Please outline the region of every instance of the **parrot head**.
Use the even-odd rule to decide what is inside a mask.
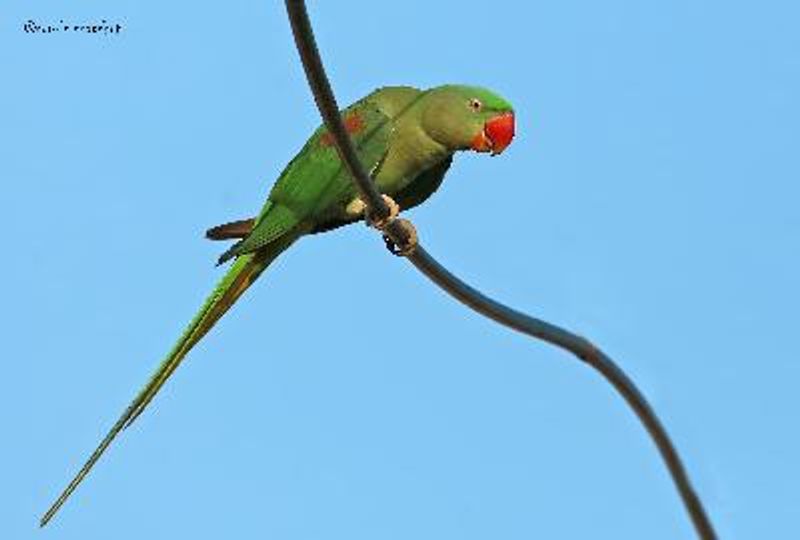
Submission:
[[[507,101],[492,91],[480,87],[457,85],[446,85],[431,89],[426,93],[422,121],[422,127],[427,134],[436,141],[452,150],[462,150],[471,149],[478,152],[491,152],[493,156],[499,154],[512,142],[515,126],[513,109]]]

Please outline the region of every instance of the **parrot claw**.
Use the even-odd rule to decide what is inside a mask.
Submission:
[[[368,226],[384,231],[389,227],[396,227],[395,232],[399,234],[402,240],[402,244],[396,244],[388,234],[383,233],[383,239],[388,250],[396,256],[409,256],[414,252],[418,243],[418,236],[412,223],[405,219],[397,219],[401,208],[392,198],[383,193],[382,197],[389,210],[389,214],[384,218],[375,219],[370,216],[366,203],[360,198],[353,199],[346,207],[346,212],[351,216],[363,215]]]
[[[381,218],[373,219],[369,214],[366,203],[362,199],[358,197],[352,200],[346,207],[345,211],[350,216],[363,216],[368,226],[371,226],[377,229],[382,230],[393,220],[400,214],[400,206],[390,197],[384,194],[382,198],[389,210],[389,214],[386,218],[380,219]]]
[[[415,228],[411,222],[405,219],[397,219],[396,224],[402,229],[405,236],[405,245],[399,246],[386,234],[383,235],[383,239],[388,250],[395,256],[406,257],[413,254],[418,244],[418,236]]]
[[[365,216],[368,224],[376,229],[383,230],[392,221],[397,218],[400,212],[400,206],[390,197],[388,195],[382,194],[383,200],[389,210],[389,214],[387,217],[374,219],[366,213]]]

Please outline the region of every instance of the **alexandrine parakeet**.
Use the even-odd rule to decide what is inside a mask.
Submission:
[[[313,134],[299,153],[291,160],[275,183],[257,218],[232,222],[210,229],[206,235],[214,240],[233,239],[239,240],[219,258],[219,264],[234,259],[231,267],[218,284],[172,349],[71,482],[42,518],[41,525],[46,524],[87,474],[118,433],[129,426],[143,411],[193,346],[198,342],[278,255],[304,235],[323,232],[363,219],[365,207],[339,157],[331,136],[323,125]],[[423,202],[439,187],[456,151],[469,150],[499,154],[510,144],[514,134],[514,117],[511,105],[495,93],[479,86],[445,85],[423,91],[410,87],[385,87],[377,90],[342,111],[345,127],[350,134],[361,162],[394,210],[405,210]]]

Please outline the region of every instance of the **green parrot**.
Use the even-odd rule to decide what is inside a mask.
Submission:
[[[236,259],[169,353],[70,483],[40,520],[43,527],[59,509],[119,433],[133,423],[151,401],[190,350],[212,327],[279,254],[304,235],[323,232],[364,219],[365,208],[347,171],[341,162],[331,134],[321,125],[285,168],[271,190],[257,218],[231,222],[208,230],[206,236],[214,240],[239,240],[219,257],[219,264]],[[377,90],[342,111],[343,122],[352,139],[361,163],[370,174],[392,211],[392,217],[425,201],[440,185],[456,151],[469,150],[499,154],[510,144],[514,135],[514,114],[510,104],[492,91],[479,87],[460,85],[444,85],[423,91],[412,87],[385,87]]]

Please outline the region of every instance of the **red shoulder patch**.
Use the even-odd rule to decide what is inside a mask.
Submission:
[[[359,132],[365,128],[365,124],[361,116],[356,113],[352,113],[344,119],[344,126],[347,132],[352,135]],[[320,142],[321,146],[330,146],[334,144],[334,139],[331,133],[326,131],[321,137]]]

